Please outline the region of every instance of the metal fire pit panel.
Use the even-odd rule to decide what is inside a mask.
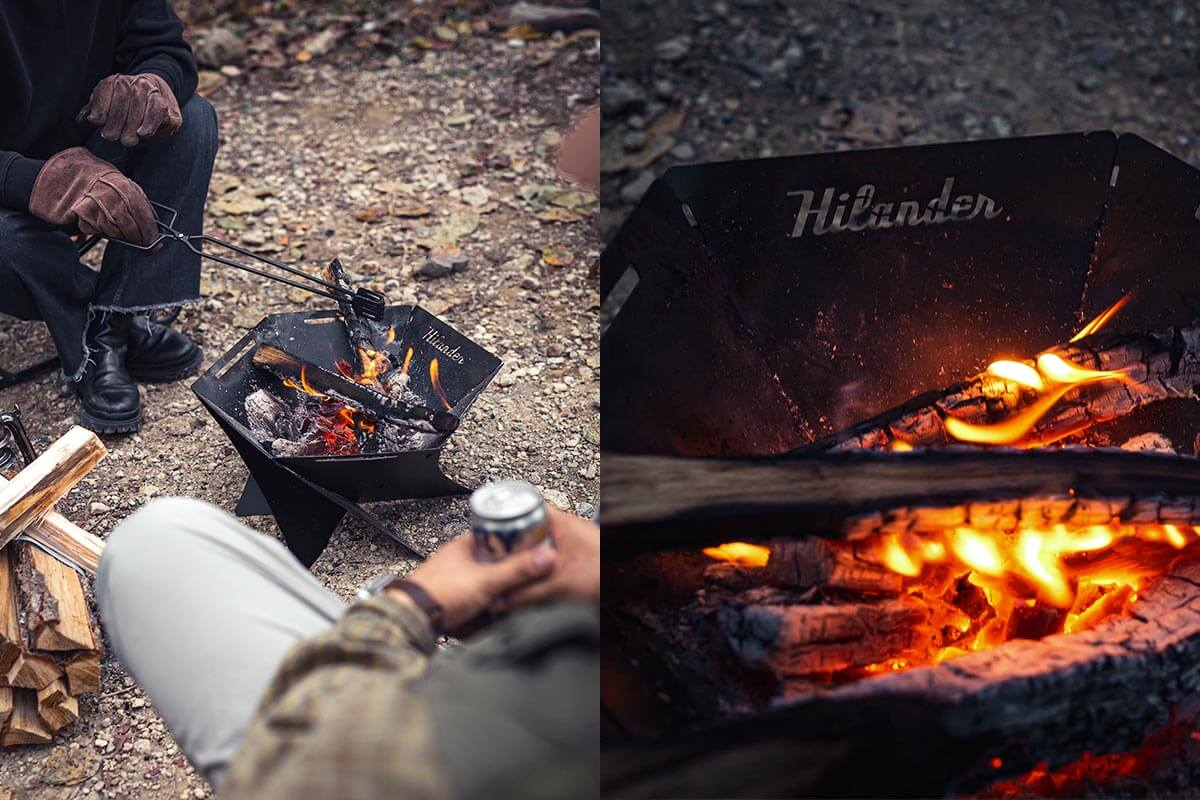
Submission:
[[[448,434],[430,449],[394,453],[277,457],[261,444],[247,426],[244,403],[247,396],[264,384],[279,393],[294,391],[283,387],[276,377],[254,367],[251,361],[256,344],[273,344],[315,364],[332,368],[339,358],[356,363],[336,311],[270,314],[204,373],[191,388],[229,436],[251,473],[236,512],[242,515],[273,513],[292,551],[309,565],[320,553],[345,512],[362,513],[355,505],[362,502],[423,498],[467,493],[469,489],[444,475],[438,462]],[[395,349],[402,353],[410,345],[414,351],[409,386],[432,408],[444,407],[431,382],[428,369],[431,358],[439,359],[439,379],[455,414],[462,418],[501,366],[501,360],[419,306],[388,307],[384,322],[396,330]],[[420,549],[389,529],[389,534],[420,554]]]
[[[1191,261],[1200,243],[1200,173],[1136,137],[1097,132],[716,163],[672,168],[649,191],[602,255],[602,288],[607,291],[631,267],[640,281],[603,338],[605,406],[604,449],[636,453],[735,455],[785,452],[880,412],[923,391],[952,384],[998,357],[1022,357],[1069,338],[1085,318],[1130,289],[1140,290],[1110,329],[1189,323],[1200,278]]]

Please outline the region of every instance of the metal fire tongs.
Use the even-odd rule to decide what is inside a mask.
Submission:
[[[375,320],[383,319],[387,300],[383,294],[367,288],[359,288],[354,292],[321,279],[295,267],[206,234],[186,235],[174,229],[178,212],[167,206],[150,201],[156,213],[156,223],[160,233],[149,245],[142,246],[112,237],[92,236],[80,251],[86,253],[101,237],[140,251],[150,251],[169,239],[178,242],[201,257],[331,299],[339,303],[349,303],[357,314]],[[283,271],[308,282],[308,284],[235,261],[225,256],[206,252],[202,249],[201,244],[211,244]]]

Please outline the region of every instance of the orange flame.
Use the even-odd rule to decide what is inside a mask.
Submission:
[[[983,444],[1018,444],[1034,427],[1071,390],[1087,384],[1107,380],[1127,380],[1129,375],[1119,370],[1095,370],[1075,364],[1054,353],[1039,354],[1034,365],[1021,361],[1005,360],[994,361],[988,366],[986,373],[1039,392],[1049,391],[1030,406],[1001,422],[993,424],[976,424],[951,416],[944,419],[944,428],[949,435],[961,441]],[[1128,301],[1129,295],[1125,295],[1086,325],[1071,341],[1096,332]]]
[[[770,549],[764,546],[741,542],[730,542],[714,547],[703,548],[704,554],[716,560],[730,562],[743,567],[766,567],[770,556]]]
[[[1127,293],[1089,322],[1074,335],[1069,342],[1074,342],[1098,332],[1118,311],[1128,303],[1132,296],[1132,292]]]
[[[446,410],[453,410],[453,406],[450,402],[440,382],[438,359],[435,358],[431,360],[429,368],[431,383],[439,397]]]
[[[408,347],[401,370],[402,374],[407,375],[409,370],[410,363],[413,357],[414,352],[412,347]]]
[[[396,332],[394,327],[389,327],[387,332],[386,341],[390,344],[395,342],[396,336]]]

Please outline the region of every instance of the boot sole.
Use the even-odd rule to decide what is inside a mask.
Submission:
[[[203,352],[198,350],[196,354],[187,362],[181,366],[166,368],[155,371],[129,369],[131,377],[139,383],[168,383],[177,381],[193,375],[199,370],[203,360]]]
[[[84,427],[96,433],[104,434],[127,433],[133,433],[139,431],[142,425],[143,419],[142,409],[138,409],[135,415],[119,419],[95,417],[85,409],[81,407],[78,414],[79,423]]]

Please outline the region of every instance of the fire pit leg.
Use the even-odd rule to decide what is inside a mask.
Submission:
[[[248,480],[236,510],[240,516],[267,514],[274,515],[288,547],[306,567],[311,566],[324,549],[337,526],[346,513],[344,509],[319,494],[290,472],[279,467],[268,457],[236,437],[230,436],[231,440],[252,473]],[[224,428],[225,422],[218,417],[218,421]]]

